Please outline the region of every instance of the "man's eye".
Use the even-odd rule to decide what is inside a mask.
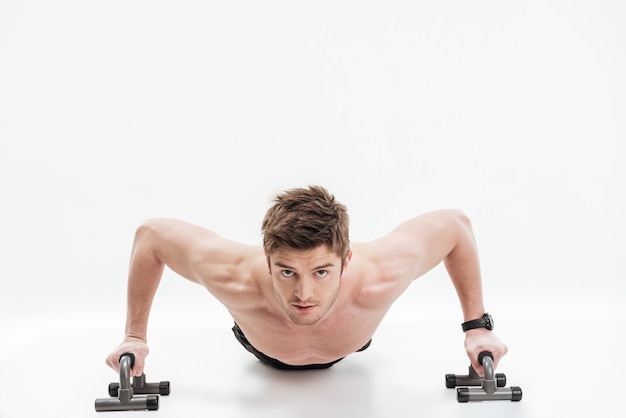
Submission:
[[[281,273],[283,277],[293,277],[294,273],[293,271],[289,270],[282,270]]]
[[[320,270],[316,272],[317,276],[320,277],[326,277],[328,275],[328,271],[324,270]]]

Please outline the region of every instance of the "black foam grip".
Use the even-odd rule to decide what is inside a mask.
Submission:
[[[485,357],[489,357],[493,360],[493,354],[487,351],[484,351],[479,354],[478,359],[479,364],[481,364],[482,366],[483,360]]]
[[[127,356],[130,358],[130,367],[133,368],[134,366],[135,361],[135,357],[133,353],[125,353],[120,356],[119,361],[121,362],[122,357]]]

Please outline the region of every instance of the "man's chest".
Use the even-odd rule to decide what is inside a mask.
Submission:
[[[356,309],[349,309],[336,312],[316,325],[307,326],[296,326],[285,321],[285,318],[275,317],[271,315],[253,315],[233,316],[250,343],[257,350],[270,357],[274,358],[291,365],[299,365],[331,362],[362,349],[371,339],[382,318],[374,312],[368,312]]]

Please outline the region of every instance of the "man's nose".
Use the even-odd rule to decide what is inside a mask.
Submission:
[[[295,294],[302,302],[312,297],[313,294],[312,289],[312,284],[310,279],[306,278],[300,278],[297,283],[296,288]]]

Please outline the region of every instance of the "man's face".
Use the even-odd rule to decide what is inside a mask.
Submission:
[[[293,322],[298,325],[313,325],[322,319],[332,306],[339,293],[343,268],[348,265],[349,255],[343,267],[340,257],[334,253],[326,246],[321,246],[310,250],[297,250],[286,248],[276,250],[268,259],[270,273],[276,298],[284,311]]]

